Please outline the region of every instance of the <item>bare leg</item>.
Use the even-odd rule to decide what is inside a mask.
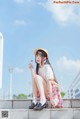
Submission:
[[[37,75],[36,74],[35,81],[40,94],[40,100],[41,104],[44,104],[46,101],[44,89],[44,81],[42,80],[44,80],[41,76]]]
[[[33,96],[37,97],[37,93],[38,89],[34,78],[32,78],[32,86]]]
[[[32,76],[32,80],[33,94],[33,101],[36,102],[37,94],[38,89],[39,90],[40,96],[40,100],[41,104],[44,104],[46,101],[45,95],[44,84],[44,79],[40,76],[35,74],[34,70],[32,68],[31,72]]]
[[[33,97],[33,101],[36,105],[37,101],[37,92],[38,90],[37,85],[35,80],[36,76],[36,75],[33,69],[31,70],[32,78],[32,89]]]

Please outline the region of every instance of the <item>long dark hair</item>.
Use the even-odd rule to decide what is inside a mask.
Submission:
[[[57,84],[58,82],[56,79],[56,77],[54,71],[50,62],[45,52],[41,50],[38,50],[36,54],[36,55],[40,54],[38,53],[41,52],[41,57],[43,57],[41,58],[46,57],[46,60],[44,64],[49,64],[53,72],[54,78],[54,80]],[[36,64],[36,74],[38,74],[39,66],[40,65],[36,62],[36,58],[35,60]]]

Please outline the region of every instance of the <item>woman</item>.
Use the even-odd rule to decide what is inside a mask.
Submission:
[[[48,58],[48,53],[45,49],[39,48],[37,49],[35,49],[34,53],[35,57],[36,67],[36,72],[34,69],[32,64],[30,62],[29,67],[31,71],[32,77],[32,83],[33,99],[32,103],[29,107],[29,109],[39,110],[43,110],[42,109],[47,107],[48,106],[47,101],[47,100],[51,100],[50,101],[53,107],[62,107],[62,101],[60,92],[59,87],[59,85],[56,79],[51,65]],[[39,103],[37,99],[39,98]]]

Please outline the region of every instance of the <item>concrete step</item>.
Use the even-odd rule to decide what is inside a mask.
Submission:
[[[30,105],[32,100],[31,99],[29,100],[0,100],[0,109],[28,109],[29,105]],[[64,99],[63,102],[63,107],[66,108],[80,108],[80,99]],[[51,107],[50,103],[48,100],[49,105],[49,109]]]
[[[37,111],[26,109],[0,109],[0,119],[80,119],[80,108],[64,108],[58,109],[60,108],[56,109],[44,109],[41,111]]]

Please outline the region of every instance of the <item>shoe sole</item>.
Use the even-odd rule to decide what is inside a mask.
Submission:
[[[35,111],[41,111],[43,109],[48,107],[48,104],[44,104],[46,105],[42,105],[44,106],[40,109],[36,109],[34,108]]]

